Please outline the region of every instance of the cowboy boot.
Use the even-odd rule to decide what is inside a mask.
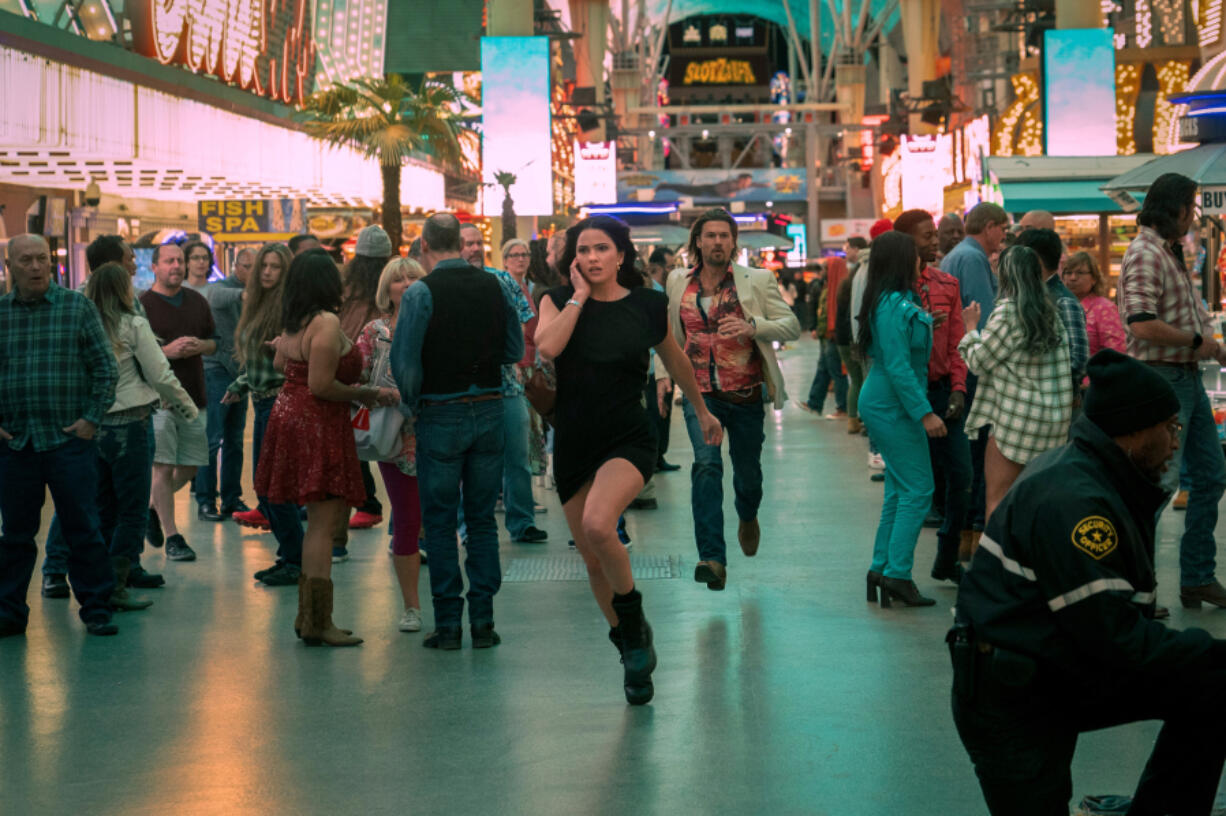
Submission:
[[[331,618],[333,607],[333,584],[331,579],[312,577],[307,579],[310,606],[308,614],[309,622],[304,628],[302,636],[305,643],[312,646],[323,644],[331,646],[356,646],[364,641],[334,626]]]

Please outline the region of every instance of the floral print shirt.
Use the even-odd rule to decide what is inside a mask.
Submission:
[[[702,288],[699,268],[693,271],[680,305],[680,318],[685,334],[684,350],[692,365],[701,393],[743,391],[760,386],[764,380],[762,358],[753,340],[720,336],[718,329],[721,320],[730,317],[746,319],[735,288],[732,270],[731,265],[705,311],[701,302]]]
[[[1089,348],[1089,353],[1091,357],[1103,348],[1110,348],[1126,355],[1127,342],[1125,333],[1119,313],[1114,303],[1106,297],[1091,294],[1080,301],[1085,311]]]
[[[391,376],[388,360],[390,354],[393,332],[386,319],[378,318],[367,323],[360,333],[355,344],[362,357],[361,381],[375,387],[397,387]],[[401,427],[401,450],[391,461],[406,475],[416,476],[416,466],[415,462],[416,442],[413,417],[406,416]]]

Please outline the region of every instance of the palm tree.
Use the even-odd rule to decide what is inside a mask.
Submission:
[[[352,146],[380,163],[383,190],[382,221],[394,248],[399,248],[402,234],[400,186],[400,173],[403,162],[414,151],[428,150],[443,164],[458,168],[463,165],[462,139],[471,138],[472,132],[463,127],[459,103],[463,97],[455,88],[437,81],[424,80],[415,91],[402,76],[393,74],[380,79],[360,79],[316,93],[309,97],[297,115],[307,133],[332,144]]]
[[[500,171],[495,173],[495,182],[502,187],[504,195],[502,206],[502,239],[503,243],[517,237],[516,215],[514,209],[514,203],[509,190],[517,181],[517,176],[510,172]]]

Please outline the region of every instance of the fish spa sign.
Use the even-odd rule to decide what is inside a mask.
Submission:
[[[196,73],[212,75],[252,93],[289,104],[300,103],[313,91],[316,53],[312,32],[312,0],[127,0],[127,12],[132,25],[134,51],[168,65],[180,65]]]
[[[305,201],[292,199],[274,199],[270,200],[210,200],[198,201],[198,230],[210,234],[215,240],[226,242],[260,242],[286,240],[294,235],[305,231]]]

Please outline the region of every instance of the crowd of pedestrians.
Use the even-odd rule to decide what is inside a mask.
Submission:
[[[661,249],[641,259],[622,221],[595,216],[541,242],[512,239],[500,247],[505,270],[488,267],[482,231],[444,212],[430,217],[406,258],[377,225],[361,230],[352,260],[341,269],[311,235],[237,255],[229,278],[209,284],[213,251],[201,242],[155,247],[152,288],[135,292],[132,248],[110,235],[89,247],[90,278],[80,294],[57,285],[45,241],[21,235],[8,243],[13,289],[0,300],[0,568],[0,635],[24,632],[43,490],[49,487],[57,510],[47,537],[42,590],[46,597],[76,596],[90,633],[114,634],[111,612],[150,606],[128,591],[165,583],[140,565],[144,541],[178,563],[198,557],[177,523],[175,494],[191,483],[198,519],[271,531],[277,554],[253,577],[267,586],[298,587],[297,633],[307,644],[357,645],[362,638],[334,624],[333,566],[347,559],[348,529],[386,525],[403,607],[396,624],[405,633],[425,627],[418,576],[427,563],[434,625],[422,644],[446,651],[462,647],[465,608],[473,648],[497,646],[494,601],[501,582],[497,509],[511,541],[543,543],[532,483],[549,465],[572,538],[622,661],[626,699],[638,705],[651,699],[656,653],[641,594],[632,577],[623,514],[656,507],[652,477],[667,470],[668,419],[677,389],[694,459],[690,474],[697,582],[719,591],[731,580],[723,501],[725,435],[741,554],[753,558],[762,544],[764,419],[788,400],[777,354],[807,326],[822,347],[804,408],[867,438],[869,466],[885,489],[875,540],[866,546],[868,599],[883,606],[933,606],[913,578],[914,548],[925,522],[939,527],[932,579],[959,584],[989,520],[1030,464],[1066,442],[1081,410],[1089,360],[1105,349],[1144,361],[1179,397],[1180,446],[1165,487],[1177,484],[1180,458],[1190,495],[1181,550],[1181,602],[1226,606],[1226,590],[1216,581],[1213,533],[1226,467],[1196,361],[1225,357],[1186,273],[1177,241],[1190,227],[1188,179],[1164,176],[1146,198],[1113,304],[1093,256],[1066,252],[1049,213],[1027,213],[1013,236],[1004,209],[984,202],[962,217],[910,210],[847,242],[845,256],[825,260],[809,286],[737,263],[737,222],[718,207],[699,216],[681,258]],[[250,456],[257,507],[244,504],[241,487],[248,398],[254,417]],[[389,513],[377,498],[375,471],[382,477]]]

